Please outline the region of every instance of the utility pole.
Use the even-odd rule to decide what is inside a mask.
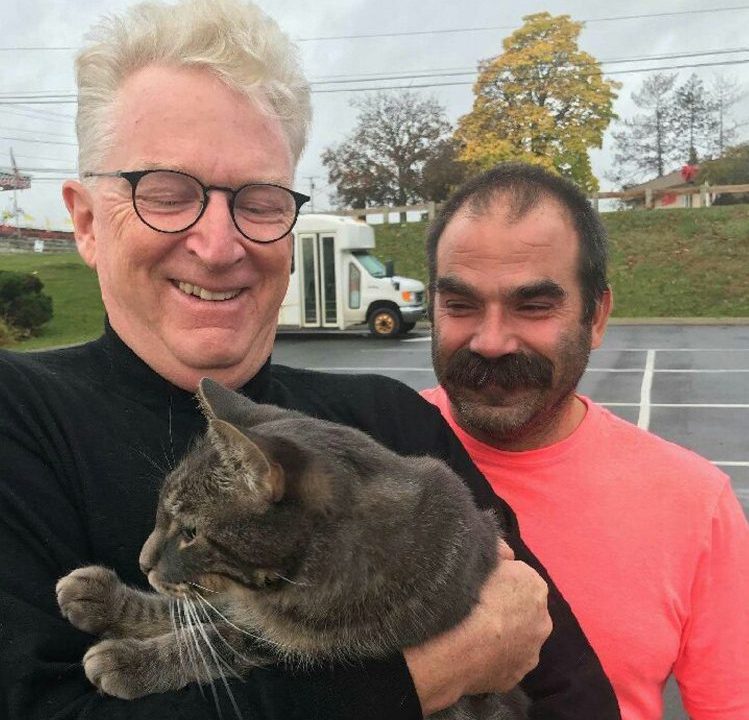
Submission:
[[[315,184],[315,180],[320,176],[306,176],[305,179],[309,180],[310,188],[309,194],[311,199],[310,202],[310,212],[314,212],[314,200]]]
[[[13,210],[16,222],[16,236],[19,241],[21,237],[20,222],[20,217],[21,211],[18,205],[17,196],[18,185],[20,184],[20,177],[13,153],[12,148],[10,148],[10,156],[13,175]]]

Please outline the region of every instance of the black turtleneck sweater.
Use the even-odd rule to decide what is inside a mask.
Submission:
[[[201,720],[218,717],[211,694],[193,685],[175,693],[124,701],[98,694],[85,678],[80,661],[92,638],[69,625],[59,614],[54,591],[56,580],[78,566],[99,564],[114,568],[126,584],[148,587],[137,565],[141,545],[152,529],[160,480],[205,426],[194,397],[155,374],[107,327],[104,337],[92,343],[63,350],[30,354],[0,353],[0,693],[0,717],[10,720],[63,719]],[[508,540],[518,557],[547,575],[519,538],[516,516],[492,491],[435,409],[404,385],[383,377],[322,374],[273,365],[269,361],[241,391],[259,402],[272,403],[362,429],[398,453],[440,456],[463,476],[481,507],[495,507],[508,529]],[[413,720],[421,717],[418,701],[402,656],[386,660],[304,672],[275,667],[254,670],[243,683],[231,683],[244,720]],[[552,584],[549,603],[555,629],[543,649],[540,666],[526,677],[522,686],[535,701],[533,717],[546,720],[605,720],[619,718],[615,697],[597,659],[564,600]],[[225,719],[235,716],[222,688],[217,687]]]

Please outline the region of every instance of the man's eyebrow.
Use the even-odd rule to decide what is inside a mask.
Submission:
[[[472,286],[456,277],[454,276],[448,275],[437,278],[436,287],[437,292],[450,293],[470,297],[474,297],[476,293]]]
[[[509,300],[522,301],[541,297],[558,300],[561,300],[567,297],[568,293],[563,287],[553,280],[548,279],[515,288],[508,293]]]

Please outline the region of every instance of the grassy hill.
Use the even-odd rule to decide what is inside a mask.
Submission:
[[[639,318],[668,317],[749,317],[749,204],[705,209],[605,213],[603,218],[610,237],[612,252],[610,278],[615,294],[615,317]],[[42,336],[19,343],[18,349],[30,349],[74,343],[98,336],[102,329],[103,311],[95,275],[75,254],[45,255],[36,254],[4,255],[0,256],[0,270],[37,271],[54,303],[54,316]],[[426,280],[426,265],[423,248],[426,223],[376,225],[376,254],[383,259],[393,259],[398,274]]]
[[[602,214],[611,245],[610,281],[615,293],[615,317],[639,318],[662,317],[749,317],[749,204],[702,209],[623,212]],[[422,223],[376,225],[376,253],[383,259],[394,259],[397,273],[425,281],[427,273],[423,248],[426,225]]]

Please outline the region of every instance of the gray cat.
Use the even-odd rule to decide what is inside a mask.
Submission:
[[[197,396],[209,422],[207,431],[166,479],[160,495],[155,528],[141,551],[140,566],[157,593],[146,593],[122,584],[113,571],[97,566],[80,568],[58,581],[56,598],[65,617],[77,628],[105,638],[90,648],[83,659],[86,675],[102,692],[128,699],[246,673],[253,667],[281,660],[307,665],[325,661],[386,656],[453,627],[469,614],[482,584],[495,565],[498,528],[493,513],[478,510],[461,480],[442,461],[429,457],[400,457],[360,431],[269,405],[259,405],[204,378]],[[457,705],[431,717],[445,719],[517,720],[526,717],[527,702],[520,689],[510,693],[463,698]]]

